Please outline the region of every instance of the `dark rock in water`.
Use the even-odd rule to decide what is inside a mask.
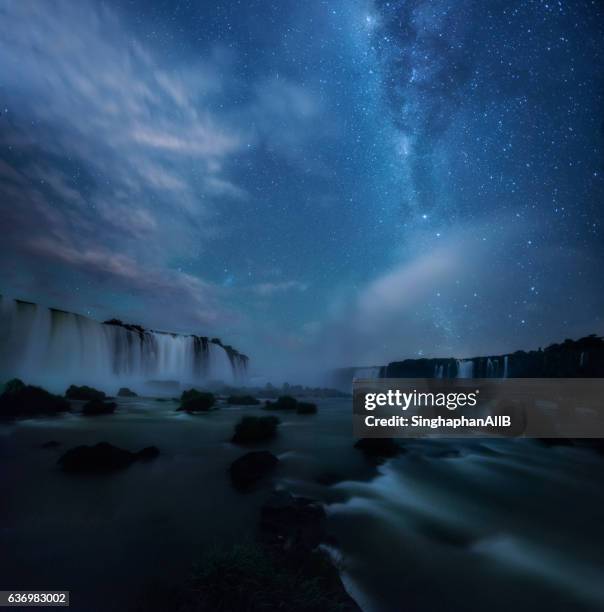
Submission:
[[[319,484],[326,486],[330,486],[345,479],[344,475],[333,472],[324,472],[315,477],[315,481]]]
[[[259,405],[260,401],[256,398],[250,395],[232,395],[227,398],[227,403],[233,405]]]
[[[65,397],[72,400],[82,400],[86,401],[95,400],[103,400],[107,397],[104,392],[85,385],[81,386],[72,385],[66,390]]]
[[[268,451],[253,451],[242,456],[232,462],[229,471],[233,484],[240,489],[244,489],[250,487],[276,467],[280,460]]]
[[[107,402],[97,399],[88,401],[83,407],[82,410],[82,414],[88,416],[95,416],[99,415],[112,414],[115,412],[117,405],[115,402]]]
[[[316,404],[308,402],[298,402],[296,410],[298,414],[317,414],[317,408]]]
[[[559,446],[580,448],[593,450],[599,454],[604,455],[604,439],[598,438],[537,438],[537,442],[547,447],[554,447]]]
[[[3,393],[0,396],[0,418],[29,418],[42,415],[54,415],[70,410],[69,402],[62,397],[54,395],[39,387],[26,385],[20,379],[14,379],[6,383]]]
[[[301,497],[294,497],[286,491],[276,491],[261,509],[260,526],[262,540],[270,547],[298,554],[312,552],[325,538],[324,522],[326,517],[325,511],[321,505],[309,499]]]
[[[265,403],[265,409],[270,410],[296,410],[298,402],[295,398],[287,395],[278,397],[276,401],[272,402],[267,400]]]
[[[149,447],[137,453],[133,453],[127,450],[116,447],[106,442],[102,442],[92,446],[83,445],[70,449],[59,458],[58,463],[64,471],[72,473],[108,473],[127,468],[135,461],[152,459],[159,454],[159,450],[154,447]]]
[[[137,397],[138,395],[137,393],[133,391],[126,387],[121,387],[123,388],[120,388],[117,394],[118,397]]]
[[[241,421],[236,425],[234,434],[231,441],[238,444],[242,444],[262,442],[272,439],[276,434],[278,425],[280,421],[277,417],[272,416],[260,417],[249,416],[241,419]]]
[[[301,402],[289,395],[282,395],[274,402],[267,400],[265,403],[265,410],[272,410],[297,411],[298,414],[315,414],[317,411],[317,405],[309,402]]]
[[[178,410],[191,413],[200,412],[207,412],[213,409],[215,405],[215,396],[211,393],[198,391],[194,389],[192,389],[183,392],[181,396],[181,403]]]
[[[392,458],[405,451],[391,438],[364,438],[359,440],[355,443],[354,447],[362,451],[368,458],[380,460],[386,458]]]
[[[51,440],[49,441],[44,443],[39,447],[43,449],[48,449],[55,448],[61,446],[61,442],[55,441],[56,440]]]
[[[244,489],[249,488],[275,468],[279,462],[278,458],[269,451],[264,450],[250,452],[236,459],[230,466],[229,471],[232,482],[237,488]]]
[[[160,455],[160,451],[157,447],[153,446],[149,446],[144,448],[136,453],[136,458],[141,461],[150,461],[156,458]]]

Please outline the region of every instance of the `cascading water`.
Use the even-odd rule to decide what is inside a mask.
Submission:
[[[474,370],[474,364],[473,360],[469,359],[467,360],[462,360],[457,362],[458,366],[458,371],[457,378],[472,378]]]
[[[381,366],[375,366],[373,367],[363,367],[355,369],[353,379],[375,379],[380,378],[380,374]]]
[[[38,384],[55,391],[62,391],[71,384],[90,384],[114,392],[116,386],[125,385],[139,386],[150,380],[172,380],[187,384],[200,384],[208,380],[230,383],[245,381],[248,358],[200,336],[163,333],[117,324],[104,324],[82,316],[1,297],[0,304],[0,380],[18,377],[29,383]]]
[[[504,367],[503,378],[507,378],[508,376],[508,355],[505,355],[504,358]]]

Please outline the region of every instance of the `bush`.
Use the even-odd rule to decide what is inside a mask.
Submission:
[[[82,400],[86,401],[95,400],[104,400],[106,397],[106,393],[85,385],[81,386],[72,385],[66,390],[65,397],[72,400]]]
[[[232,395],[227,398],[227,403],[233,405],[259,405],[260,401],[254,397],[250,395]]]
[[[237,610],[249,612],[265,612],[271,610],[287,610],[291,612],[316,612],[354,610],[359,610],[334,583],[338,574],[323,553],[316,553],[311,571],[294,566],[274,557],[259,545],[249,542],[245,542],[228,549],[214,549],[205,554],[188,583],[180,611],[231,612]]]
[[[184,391],[181,396],[181,403],[178,410],[189,412],[206,412],[212,410],[215,404],[215,396],[211,393],[198,391],[194,389],[189,389],[191,390]]]
[[[249,416],[241,419],[241,421],[236,425],[234,434],[231,442],[241,444],[260,442],[272,439],[276,434],[278,425],[280,421],[277,417],[271,416],[261,417]]]

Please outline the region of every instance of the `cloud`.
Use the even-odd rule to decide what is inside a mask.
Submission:
[[[315,368],[326,371],[331,367],[381,365],[390,361],[424,356],[461,357],[495,354],[547,345],[562,338],[601,332],[601,313],[604,308],[603,296],[594,301],[594,289],[600,283],[596,272],[601,266],[601,258],[581,245],[561,247],[560,241],[535,235],[536,224],[503,217],[487,221],[479,220],[451,230],[441,242],[429,249],[420,235],[410,247],[408,256],[352,293],[348,290],[332,306],[329,317],[302,330],[307,356],[314,355]],[[499,229],[496,238],[486,239],[486,226],[493,222]],[[556,283],[536,273],[542,270],[556,270]],[[532,255],[526,257],[526,243],[538,241]],[[599,330],[585,327],[590,322],[599,322]],[[586,261],[593,272],[586,274]]]
[[[253,286],[251,290],[259,295],[265,297],[271,296],[275,294],[291,291],[306,291],[308,288],[308,284],[291,280],[293,281],[272,282],[261,283]]]

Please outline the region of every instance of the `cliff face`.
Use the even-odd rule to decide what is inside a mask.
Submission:
[[[595,335],[591,335],[577,340],[568,340],[534,351],[518,351],[509,354],[477,357],[461,360],[453,358],[438,358],[410,359],[392,362],[385,366],[378,366],[371,368],[344,368],[334,372],[332,382],[339,388],[349,388],[353,378],[453,378],[457,377],[490,378],[494,377],[545,378],[604,377],[604,339]]]
[[[204,336],[169,333],[149,330],[114,319],[102,323],[83,316],[22,301],[0,298],[0,377],[4,379],[18,377],[28,382],[55,388],[71,384],[88,384],[110,389],[117,385],[139,385],[150,380],[200,384],[209,380],[218,380],[228,383],[244,382],[247,375],[248,358],[216,338],[210,339]]]

